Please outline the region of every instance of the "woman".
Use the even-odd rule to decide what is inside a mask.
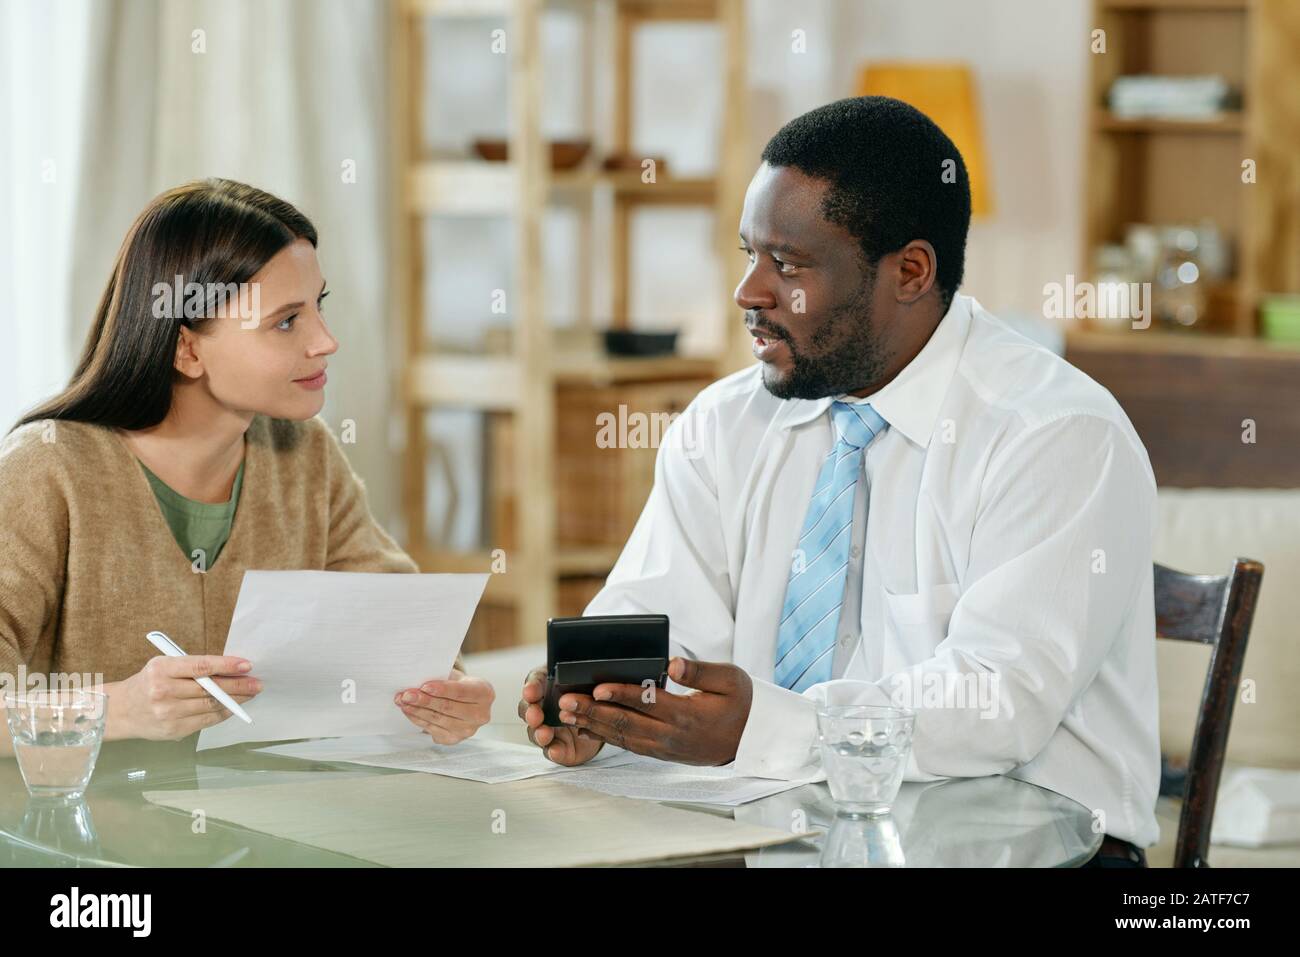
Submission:
[[[245,569],[417,572],[417,566],[371,518],[364,490],[328,426],[320,419],[327,358],[339,348],[322,315],[325,288],[316,254],[317,230],[295,207],[256,188],[213,178],[172,189],[148,204],[124,240],[73,379],[65,391],[25,415],[0,445],[0,674],[102,674],[108,700],[106,738],[178,739],[231,717],[191,677],[208,673],[240,704],[262,691],[251,662],[221,654]],[[449,678],[398,691],[393,704],[437,743],[455,744],[487,722],[494,690],[454,668]],[[190,653],[182,658],[159,657],[144,636],[157,628]],[[6,723],[0,719],[0,747],[11,750]]]

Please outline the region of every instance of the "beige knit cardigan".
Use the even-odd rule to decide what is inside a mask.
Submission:
[[[228,543],[210,569],[198,573],[174,538],[138,460],[114,430],[101,426],[51,420],[28,423],[0,439],[0,672],[16,675],[21,664],[29,673],[102,674],[106,683],[121,680],[140,670],[157,653],[144,636],[153,628],[165,632],[190,654],[221,654],[245,569],[417,572],[417,566],[371,517],[364,489],[327,424],[318,417],[298,423],[257,415],[246,433],[245,476]]]

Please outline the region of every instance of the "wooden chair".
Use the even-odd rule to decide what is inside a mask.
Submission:
[[[1157,637],[1210,644],[1212,651],[1190,754],[1173,867],[1207,867],[1211,827],[1234,706],[1264,568],[1256,560],[1237,559],[1229,576],[1190,575],[1156,564],[1153,571]]]

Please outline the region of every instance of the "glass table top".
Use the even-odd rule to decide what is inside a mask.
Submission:
[[[66,806],[29,798],[14,758],[0,758],[0,866],[73,867],[162,866],[201,867],[299,866],[322,867],[373,866],[370,862],[210,819],[199,840],[189,815],[146,802],[143,791],[222,788],[407,772],[356,765],[315,762],[258,753],[246,747],[194,754],[192,740],[172,743],[134,741],[105,743],[84,800]],[[671,860],[669,864],[775,867],[843,866],[924,867],[1025,867],[1078,866],[1090,858],[1102,843],[1088,809],[1066,797],[1006,776],[904,784],[891,814],[876,818],[839,817],[825,784],[805,785],[734,808],[684,804],[679,807],[803,834],[800,840],[741,854]],[[482,736],[516,741],[522,728],[490,725],[479,731]]]

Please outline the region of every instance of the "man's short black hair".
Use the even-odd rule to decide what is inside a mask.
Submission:
[[[938,259],[936,280],[945,312],[961,282],[971,207],[970,185],[964,162],[953,142],[923,113],[898,99],[866,95],[832,102],[795,118],[778,131],[763,150],[762,160],[773,166],[789,167],[830,183],[822,209],[823,216],[858,238],[868,263],[874,267],[882,255],[899,250],[908,242],[920,238],[931,243]]]

